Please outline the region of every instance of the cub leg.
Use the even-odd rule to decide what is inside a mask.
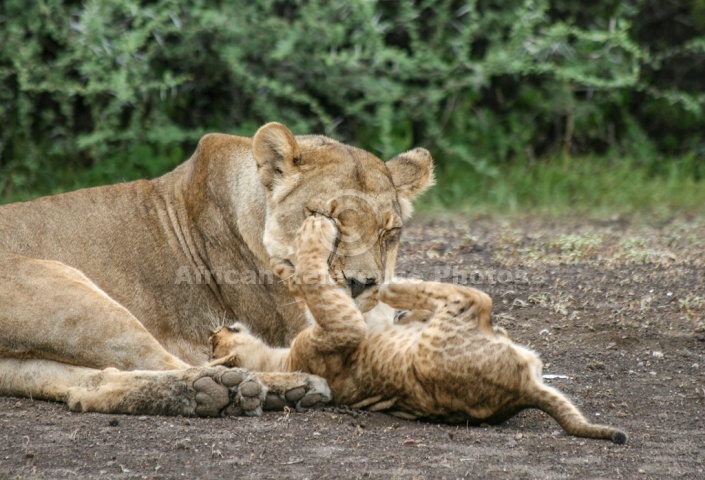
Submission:
[[[379,300],[396,309],[425,310],[434,312],[431,322],[441,325],[447,321],[476,324],[479,330],[485,333],[494,334],[491,318],[492,299],[482,291],[473,288],[436,282],[407,281],[405,282],[394,282],[380,286]]]
[[[110,297],[79,271],[60,262],[35,259],[12,254],[0,254],[0,297],[2,304],[0,311],[0,357],[46,359],[93,368],[115,367],[124,370],[142,369],[147,370],[183,369],[190,366],[165,350],[159,343],[130,312]]]
[[[310,335],[311,342],[323,353],[343,349],[354,349],[365,338],[367,328],[362,314],[346,291],[336,285],[329,273],[328,259],[333,251],[338,230],[329,218],[318,216],[313,216],[304,221],[297,235],[296,274],[297,288],[303,296],[307,307],[316,322]]]

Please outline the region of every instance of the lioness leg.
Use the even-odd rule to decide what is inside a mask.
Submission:
[[[182,370],[160,371],[122,371],[112,368],[101,370],[74,366],[47,360],[0,359],[0,391],[7,395],[29,396],[35,398],[66,402],[71,410],[110,413],[176,415],[190,416],[257,415],[261,413],[267,390],[253,374],[241,369],[228,369],[224,367],[195,367]]]
[[[111,298],[79,271],[59,262],[35,259],[12,254],[0,254],[0,357],[48,359],[70,364],[94,368],[114,367],[123,370],[159,370],[183,369],[190,366],[165,350],[160,344],[130,312]]]
[[[79,271],[59,262],[34,259],[12,254],[0,254],[0,395],[14,395],[68,402],[72,409],[110,413],[152,413],[182,415],[255,414],[260,411],[266,390],[249,372],[241,382],[222,368],[192,367],[165,350],[133,315],[101,290]],[[272,392],[297,399],[300,404],[318,403],[327,391],[318,385],[319,378],[293,373],[287,383],[274,382]]]
[[[268,388],[264,410],[280,410],[286,407],[292,407],[298,410],[320,406],[332,400],[332,394],[325,379],[314,375],[297,372],[287,373],[284,357],[288,356],[290,349],[273,349],[251,334],[242,324],[235,324],[230,327],[221,327],[212,334],[210,340],[214,357],[218,357],[208,365],[214,366],[219,365],[230,367],[244,367],[256,372],[257,378]]]
[[[434,282],[406,281],[408,282],[394,282],[380,286],[379,300],[396,309],[424,310],[434,312],[432,321],[441,324],[448,321],[457,322],[474,322],[482,332],[494,334],[490,315],[492,304],[490,297],[482,291],[473,288]]]

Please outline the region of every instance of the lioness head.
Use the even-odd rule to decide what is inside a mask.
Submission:
[[[267,193],[267,216],[265,225],[264,244],[269,255],[294,262],[296,232],[307,216],[317,213],[334,219],[340,233],[340,238],[329,262],[333,276],[340,284],[348,287],[352,296],[356,297],[367,288],[392,277],[403,221],[412,214],[412,200],[434,183],[432,157],[427,150],[419,148],[401,154],[386,162],[363,150],[343,144],[324,136],[294,136],[284,125],[270,122],[259,129],[253,139],[253,154],[257,164],[259,177]]]

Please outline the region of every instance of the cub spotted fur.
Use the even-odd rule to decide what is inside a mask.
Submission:
[[[315,322],[296,337],[289,348],[271,349],[240,324],[217,329],[211,337],[212,356],[221,358],[217,363],[259,371],[298,371],[314,373],[327,379],[337,403],[378,411],[385,410],[404,418],[422,418],[445,422],[496,423],[504,420],[526,408],[539,408],[555,418],[568,434],[582,437],[606,439],[622,445],[627,439],[626,434],[616,428],[589,423],[562,393],[542,383],[542,363],[534,352],[513,343],[501,329],[493,329],[490,316],[491,300],[486,294],[474,289],[460,286],[427,282],[384,284],[379,290],[379,299],[394,308],[427,311],[433,313],[427,323],[413,322],[403,324],[366,324],[362,314],[349,295],[332,281],[329,274],[328,260],[334,250],[336,227],[327,217],[309,217],[298,231],[296,265],[290,284],[296,296],[303,299]],[[287,265],[282,264],[277,272],[286,276]]]

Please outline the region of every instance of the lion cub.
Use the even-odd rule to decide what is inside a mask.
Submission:
[[[502,331],[493,329],[490,316],[491,299],[484,293],[472,288],[429,282],[387,283],[379,288],[379,300],[396,309],[424,310],[433,313],[427,322],[368,325],[351,297],[330,278],[327,262],[333,250],[337,231],[331,220],[323,217],[309,217],[298,232],[295,274],[289,287],[304,301],[315,322],[296,337],[289,348],[271,348],[255,337],[241,324],[219,328],[211,336],[212,356],[227,366],[242,367],[256,371],[302,371],[322,376],[328,381],[336,403],[378,411],[382,410],[409,419],[421,418],[445,422],[496,423],[504,420],[527,408],[538,408],[549,414],[571,435],[611,440],[620,445],[627,440],[626,434],[615,428],[589,423],[566,397],[558,391],[542,384],[542,363],[534,352],[513,343]]]

